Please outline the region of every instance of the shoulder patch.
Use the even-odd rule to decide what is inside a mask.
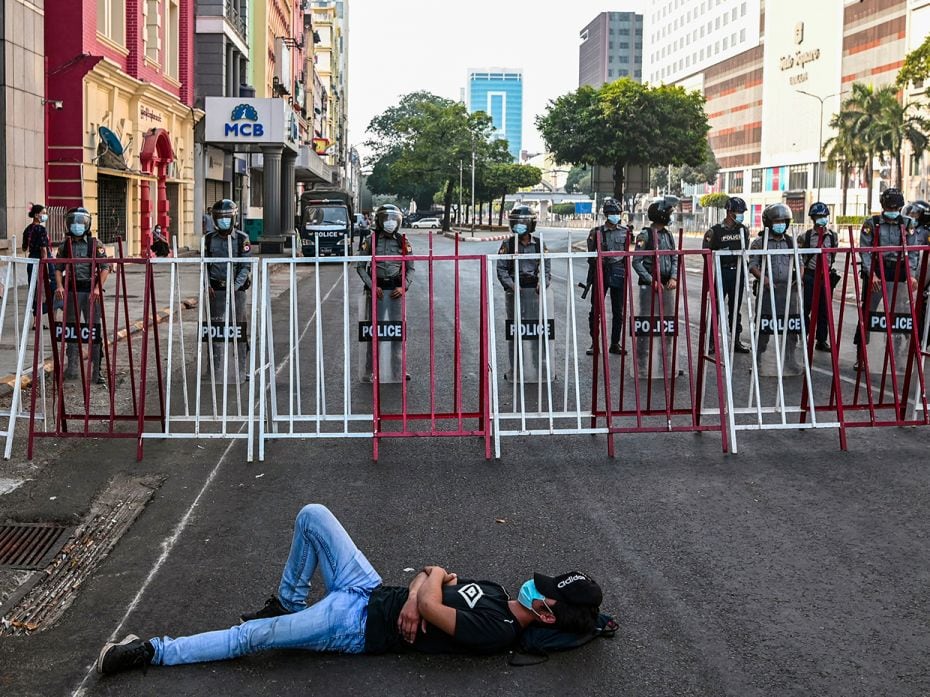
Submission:
[[[708,230],[704,237],[704,242],[708,242],[712,241],[713,237],[713,232],[712,230]]]
[[[249,242],[245,242],[242,247],[243,251],[247,253],[251,251],[251,246]]]
[[[501,245],[499,249],[498,254],[507,254],[506,247],[507,249],[507,245],[506,241],[501,244]]]

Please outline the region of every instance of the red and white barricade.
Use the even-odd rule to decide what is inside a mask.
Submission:
[[[154,287],[169,289],[168,297],[161,296],[160,302],[168,307],[165,347],[159,346],[157,333],[152,335],[159,356],[164,353],[164,363],[146,361],[143,376],[158,372],[159,385],[165,377],[163,416],[157,429],[148,428],[141,434],[144,439],[200,439],[245,440],[248,461],[253,459],[256,415],[256,351],[258,347],[259,261],[257,257],[235,257],[230,236],[226,257],[204,257],[203,241],[200,256],[179,257],[176,249],[174,257],[150,258]],[[241,283],[236,273],[248,269],[248,281]]]

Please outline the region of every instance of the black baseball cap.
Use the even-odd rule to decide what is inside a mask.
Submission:
[[[554,577],[534,572],[534,580],[537,590],[545,596],[556,600],[574,605],[599,607],[603,598],[601,587],[592,579],[585,574],[575,571],[570,572]]]

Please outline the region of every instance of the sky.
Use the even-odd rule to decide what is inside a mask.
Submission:
[[[534,0],[349,0],[348,79],[349,140],[365,158],[366,150],[359,146],[369,137],[365,132],[370,120],[397,102],[402,95],[422,89],[450,99],[459,100],[469,68],[506,67],[524,70],[524,110],[523,149],[542,153],[544,146],[534,124],[535,116],[544,112],[548,101],[578,88],[579,32],[602,11],[643,11],[650,0],[617,0],[609,5],[602,0],[576,0],[552,4]]]

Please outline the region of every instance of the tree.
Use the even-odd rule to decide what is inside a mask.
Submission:
[[[725,207],[729,198],[729,194],[719,192],[702,195],[699,200],[700,205],[705,208],[716,208],[721,209]]]
[[[546,113],[537,117],[536,123],[548,148],[559,164],[570,163],[611,167],[613,171],[614,195],[623,201],[625,168],[632,165],[648,166],[665,164],[698,166],[705,159],[706,135],[709,127],[704,109],[704,99],[697,91],[689,92],[677,86],[648,87],[626,77],[598,88],[584,86],[549,103]]]
[[[515,193],[522,188],[534,186],[541,181],[542,173],[540,169],[533,166],[510,163],[498,163],[490,165],[488,173],[488,185],[493,197],[500,197],[498,225],[503,225],[503,214],[506,202],[506,195]]]
[[[930,77],[930,35],[928,35],[920,46],[908,53],[901,68],[898,73],[896,83],[899,88],[903,88],[910,84],[917,85]]]
[[[930,120],[914,112],[921,107],[916,101],[903,106],[896,94],[886,93],[883,99],[881,118],[887,129],[882,144],[882,151],[891,156],[895,165],[895,182],[898,189],[902,188],[903,177],[902,154],[905,143],[910,145],[912,152],[916,155],[923,153],[927,148],[930,129]]]
[[[490,141],[493,130],[491,118],[482,112],[469,114],[463,104],[438,97],[426,92],[415,92],[402,97],[400,102],[372,120],[368,130],[373,136],[367,143],[379,157],[374,167],[376,193],[392,193],[414,197],[418,206],[429,208],[437,191],[442,191],[444,204],[443,229],[449,229],[449,217],[454,189],[458,181],[461,161],[470,161],[474,151],[477,162],[485,163],[489,155],[499,152],[501,148],[498,141]]]
[[[829,125],[837,131],[836,135],[828,139],[824,144],[823,154],[826,158],[826,165],[832,169],[839,169],[842,177],[842,212],[845,217],[847,213],[847,207],[849,184],[852,168],[857,167],[864,167],[867,154],[860,143],[853,136],[849,129],[843,127],[837,114],[832,117]]]
[[[683,196],[682,183],[686,184],[695,185],[704,183],[713,184],[716,180],[719,169],[719,165],[712,150],[708,146],[702,163],[695,167],[688,165],[677,167],[670,167],[666,166],[653,168],[650,173],[651,185],[658,191],[667,191],[679,197]],[[671,170],[671,185],[669,188],[669,170]]]
[[[576,193],[589,192],[591,189],[591,184],[592,170],[588,167],[584,165],[573,165],[566,179],[564,188],[567,193]]]
[[[867,183],[867,205],[871,210],[873,193],[873,166],[875,157],[883,151],[886,140],[885,127],[881,120],[882,114],[887,105],[883,92],[891,90],[893,94],[897,92],[893,85],[876,89],[871,85],[857,82],[853,84],[850,97],[844,101],[835,117],[837,131],[844,130],[845,136],[857,144],[864,154],[864,164]]]

